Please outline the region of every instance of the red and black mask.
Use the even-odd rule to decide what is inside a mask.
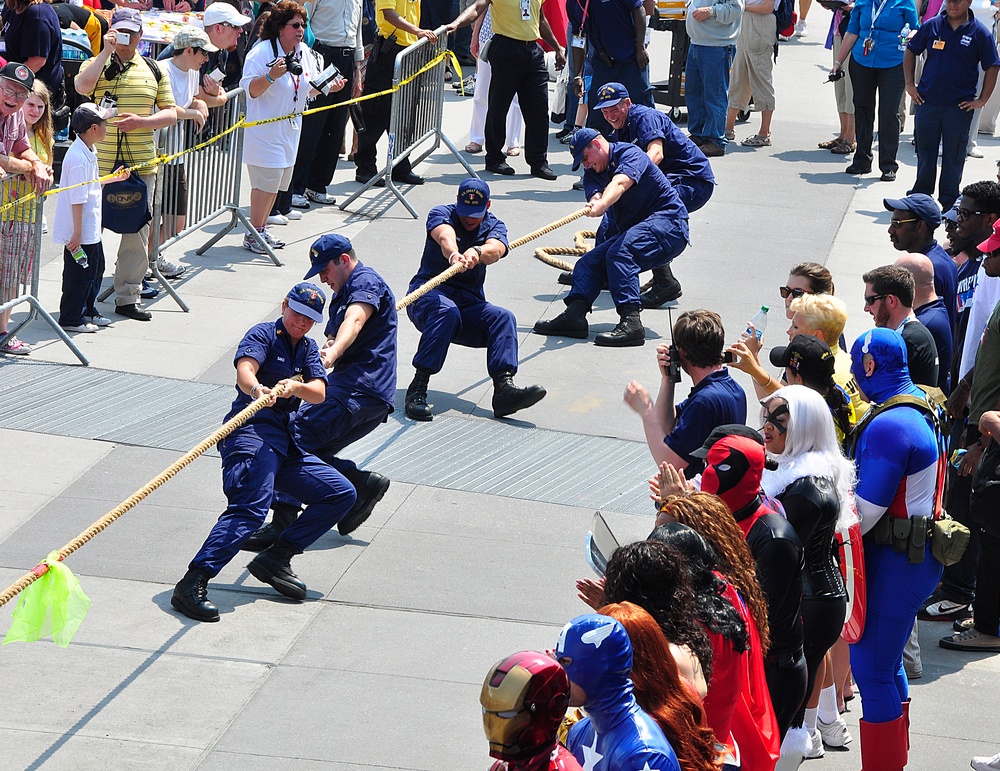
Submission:
[[[702,475],[702,490],[720,496],[733,513],[738,511],[751,503],[758,495],[765,462],[765,449],[761,443],[745,436],[727,436],[716,442],[710,449],[706,458],[706,467]]]

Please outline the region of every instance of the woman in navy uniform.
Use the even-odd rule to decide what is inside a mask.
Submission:
[[[237,393],[226,421],[263,395],[271,402],[219,444],[223,466],[223,488],[229,503],[172,594],[172,607],[197,621],[219,621],[219,610],[207,597],[207,585],[238,552],[243,541],[263,523],[275,491],[288,492],[309,505],[295,523],[248,565],[249,573],[287,597],[300,601],[306,597],[306,585],[293,574],[289,561],[324,534],[351,509],[356,497],[354,487],[338,472],[314,456],[301,453],[289,434],[289,418],[302,401],[314,404],[323,402],[326,390],[325,373],[316,342],[306,336],[314,323],[322,321],[326,296],[317,286],[304,282],[294,286],[282,303],[282,318],[254,326],[247,332],[237,349],[234,361],[237,372]],[[286,388],[280,400],[273,397],[271,390],[280,385]],[[302,381],[291,379],[301,374]]]

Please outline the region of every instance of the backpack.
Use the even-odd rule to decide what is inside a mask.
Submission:
[[[794,14],[795,0],[775,0],[774,14],[776,19],[776,32],[779,37],[785,33],[794,26]],[[775,60],[777,56],[777,51],[775,51]]]

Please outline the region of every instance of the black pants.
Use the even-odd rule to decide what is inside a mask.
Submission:
[[[304,116],[291,186],[292,194],[304,195],[306,188],[323,193],[333,179],[344,137],[349,108],[343,107]],[[319,95],[309,107],[313,109],[340,103],[350,99],[355,80],[354,59],[354,48],[333,48],[317,41],[313,49],[324,56],[327,65],[335,65],[348,82],[342,90],[326,95]]]
[[[973,610],[975,629],[982,633],[997,636],[1000,628],[1000,569],[1000,538],[980,530],[979,535],[980,551],[976,585],[976,592]]]
[[[976,596],[977,574],[980,550],[979,543],[981,528],[971,521],[969,509],[971,490],[971,476],[961,476],[953,466],[949,465],[946,510],[951,517],[970,528],[970,540],[965,552],[959,562],[944,568],[940,592],[942,598],[959,603],[972,603]]]
[[[105,268],[105,259],[102,242],[80,246],[88,257],[88,268],[82,268],[73,258],[65,246],[63,252],[62,294],[60,301],[60,310],[59,325],[66,327],[83,325],[91,317],[98,315],[95,303],[100,290]]]
[[[849,66],[854,91],[855,125],[857,148],[852,165],[866,167],[870,170],[873,162],[872,146],[876,111],[876,93],[878,101],[879,166],[881,172],[898,171],[896,158],[899,144],[900,126],[898,114],[905,83],[902,64],[887,68],[875,68],[864,66],[852,57]]]
[[[793,651],[769,652],[765,658],[765,674],[772,703],[782,740],[788,731],[799,708],[806,698],[807,678],[807,668],[802,648]]]
[[[361,102],[364,131],[359,131],[358,149],[355,155],[358,176],[371,176],[377,173],[377,143],[389,127],[393,95],[389,94],[378,98]],[[364,89],[365,94],[375,93],[391,88],[396,55],[404,49],[399,44],[377,37],[372,55],[375,61],[370,60],[367,68]],[[393,170],[393,177],[404,176],[411,172],[410,160],[406,158],[397,163]]]
[[[519,41],[500,35],[494,35],[488,51],[488,59],[494,75],[490,83],[485,131],[486,147],[486,165],[496,165],[505,160],[504,147],[506,140],[506,115],[516,94],[524,120],[525,129],[523,146],[525,159],[532,169],[547,163],[548,125],[548,75],[542,50],[535,41]]]
[[[803,596],[801,606],[804,639],[803,650],[807,668],[807,685],[805,697],[792,723],[793,727],[802,727],[806,704],[815,684],[818,670],[826,654],[840,637],[845,620],[847,603],[846,597],[821,597]]]

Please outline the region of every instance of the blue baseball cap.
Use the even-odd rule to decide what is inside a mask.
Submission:
[[[310,255],[311,267],[303,278],[308,279],[320,273],[326,266],[328,262],[337,258],[342,254],[350,252],[353,248],[351,242],[344,236],[335,233],[331,233],[322,236],[313,243],[310,249]]]
[[[599,132],[592,128],[583,128],[577,130],[573,135],[569,145],[574,161],[572,168],[573,171],[578,170],[582,161],[583,150],[596,138],[600,136]]]
[[[616,82],[609,82],[599,88],[596,95],[597,101],[594,109],[602,109],[614,106],[624,99],[629,98],[629,94],[626,88],[623,84]]]
[[[921,193],[914,193],[900,199],[887,199],[882,200],[887,211],[900,210],[910,211],[926,223],[932,231],[940,225],[942,217],[941,210],[937,203],[931,196]]]
[[[485,216],[490,198],[490,189],[485,182],[477,178],[472,177],[466,179],[459,185],[456,210],[459,216],[475,218]]]
[[[307,282],[301,282],[291,289],[286,298],[291,309],[319,324],[323,321],[323,312],[326,301],[325,293],[317,286]]]
[[[961,205],[961,196],[950,209],[943,214],[943,218],[953,223],[957,223],[958,219],[958,211]]]

